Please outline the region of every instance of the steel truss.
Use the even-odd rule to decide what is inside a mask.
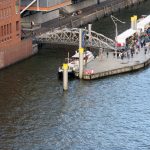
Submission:
[[[79,45],[79,28],[71,28],[73,29],[68,28],[64,28],[62,29],[55,29],[54,31],[50,31],[45,33],[41,35],[36,37],[37,42],[40,43],[51,43],[58,44],[75,45]],[[112,50],[116,50],[115,43],[113,40],[101,34],[94,31],[91,31],[91,35],[90,36],[88,30],[84,29],[82,29],[83,36],[82,42],[83,40],[83,47],[89,47],[100,48]]]

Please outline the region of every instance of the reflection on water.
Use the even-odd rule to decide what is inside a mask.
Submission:
[[[149,99],[150,95],[150,68],[138,72],[115,76],[98,80],[90,81],[86,81],[74,80],[69,82],[69,92],[63,92],[62,87],[62,81],[59,81],[56,76],[58,67],[62,62],[68,51],[72,48],[70,47],[63,52],[62,48],[52,49],[45,47],[38,55],[18,64],[1,71],[0,74],[0,150],[49,150],[62,149],[66,150],[70,149],[75,150],[133,150],[149,150],[150,146],[149,142],[150,136],[150,103]],[[149,14],[148,7],[150,4],[149,0],[147,2],[139,7],[121,11],[122,12],[113,14],[125,21],[129,20],[129,16],[134,14],[135,9],[137,13]],[[110,18],[104,18],[103,20],[94,23],[93,28],[113,37],[115,33],[112,31],[113,24]],[[124,30],[129,25],[128,22],[125,26],[120,25],[119,31]],[[106,27],[103,26],[107,23]]]

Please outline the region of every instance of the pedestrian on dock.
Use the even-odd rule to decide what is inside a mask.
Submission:
[[[113,58],[115,58],[116,52],[114,50],[113,54]]]
[[[133,58],[134,50],[134,48],[132,46],[130,49],[131,54],[131,58]]]
[[[139,52],[138,48],[136,46],[135,48],[135,54],[138,54]]]
[[[97,55],[95,51],[93,52],[94,60],[97,56]]]
[[[146,56],[147,50],[147,46],[145,44],[144,49],[144,53]]]
[[[121,57],[122,61],[124,58],[124,54],[125,53],[121,52]]]
[[[128,50],[127,53],[127,58],[130,59],[130,55]]]
[[[108,50],[106,53],[108,59],[109,54]]]
[[[141,47],[142,49],[144,45],[145,47],[145,37],[143,35],[141,38]]]
[[[121,60],[122,56],[122,52],[119,53],[119,57]]]
[[[103,49],[101,50],[99,50],[99,55],[101,61],[103,58]]]
[[[119,52],[117,52],[117,60],[119,57]]]

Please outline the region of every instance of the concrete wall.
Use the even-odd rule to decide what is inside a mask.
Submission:
[[[39,12],[35,14],[22,18],[21,22],[25,23],[23,22],[27,23],[25,22],[30,23],[32,21],[33,21],[38,24],[44,23],[48,21],[52,20],[59,17],[59,10],[53,10],[55,11],[47,12],[48,13],[43,12]]]
[[[87,0],[76,4],[68,5],[70,6],[65,6],[64,9],[67,13],[71,13],[78,10],[91,6],[97,4],[97,0]],[[108,0],[99,0],[100,3]]]
[[[42,7],[48,7],[56,5],[62,3],[66,2],[66,0],[40,0],[39,2],[39,6]],[[32,2],[34,0],[21,0],[21,6],[26,6]],[[37,6],[37,2],[36,1],[33,5],[33,6]]]
[[[47,0],[48,7],[62,3],[66,2],[66,0],[53,0],[53,1],[51,0]],[[42,2],[42,1],[41,0],[41,2]]]

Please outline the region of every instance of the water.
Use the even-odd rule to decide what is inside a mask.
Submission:
[[[82,150],[149,150],[150,146],[149,142],[150,136],[150,97],[150,69],[148,68],[137,72],[114,76],[102,79],[91,81],[87,81],[73,80],[69,82],[69,92],[63,92],[62,87],[62,81],[58,80],[56,75],[59,64],[61,64],[69,49],[71,51],[71,47],[66,47],[64,52],[62,48],[52,49],[46,47],[36,56],[31,58],[16,65],[14,65],[0,72],[0,150]],[[123,10],[119,13],[113,14],[116,16],[127,22],[125,25],[119,24],[119,32],[129,27],[130,16],[134,14],[149,14],[150,12],[147,6],[150,6],[150,2],[148,1],[138,7],[134,7],[131,9]],[[100,21],[94,23],[93,27],[96,31],[101,32],[110,37],[114,37],[114,26],[110,18],[108,17]]]

